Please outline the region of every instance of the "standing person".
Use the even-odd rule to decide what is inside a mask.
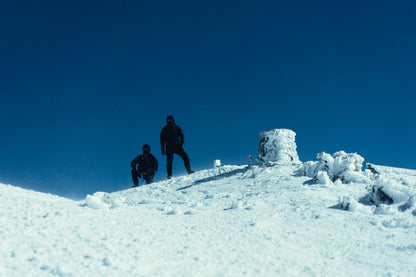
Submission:
[[[147,184],[151,184],[156,173],[158,169],[158,162],[156,158],[150,153],[150,146],[146,143],[142,148],[143,154],[139,155],[131,163],[132,170],[131,172],[133,183],[133,187],[137,187],[139,184],[139,178],[143,177]]]
[[[186,169],[189,175],[195,172],[191,168],[189,158],[187,154],[184,149],[184,135],[182,129],[177,125],[175,123],[174,117],[170,114],[167,118],[167,124],[162,130],[160,135],[160,139],[162,151],[162,155],[167,155],[167,169],[168,179],[172,178],[172,168],[173,158],[174,158],[173,154],[178,154],[183,160]]]

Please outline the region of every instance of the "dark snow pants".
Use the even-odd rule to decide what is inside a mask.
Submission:
[[[142,178],[146,181],[146,184],[151,184],[153,181],[154,175],[150,175],[146,173],[140,172],[138,170],[134,169],[132,169],[131,173],[134,186],[138,186],[139,184],[139,178],[143,177]]]
[[[188,173],[191,171],[190,162],[189,158],[187,154],[182,147],[173,147],[173,149],[169,147],[168,146],[166,150],[167,160],[167,172],[168,176],[172,176],[172,165],[174,157],[174,154],[176,154],[180,156],[183,159],[185,167]]]

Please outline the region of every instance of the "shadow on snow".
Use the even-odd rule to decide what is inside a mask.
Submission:
[[[243,168],[239,169],[236,169],[229,172],[222,173],[222,174],[204,178],[196,181],[194,182],[190,185],[182,187],[177,189],[177,191],[183,190],[194,186],[199,184],[217,180],[230,177],[236,175],[240,173],[245,173],[247,170],[247,168]]]

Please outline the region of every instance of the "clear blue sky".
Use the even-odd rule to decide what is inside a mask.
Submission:
[[[297,133],[298,153],[302,161],[314,160],[318,152],[334,153],[339,150],[359,153],[369,162],[398,167],[416,168],[415,126],[416,58],[416,5],[413,1],[108,1],[2,1],[0,10],[0,182],[80,199],[96,191],[115,191],[132,186],[129,163],[141,150],[142,144],[149,143],[161,167],[155,180],[166,179],[166,161],[160,150],[159,135],[167,115],[172,114],[185,133],[186,148],[195,170],[211,168],[214,159],[221,159],[224,164],[246,164],[248,154],[257,155],[260,131],[273,128],[289,128]],[[174,177],[185,173],[181,159],[176,156],[174,162]]]

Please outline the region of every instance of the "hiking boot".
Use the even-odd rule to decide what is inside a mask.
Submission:
[[[167,179],[171,179],[172,177],[173,176],[168,176]]]
[[[188,174],[191,174],[195,172],[196,171],[190,170],[189,169]]]

